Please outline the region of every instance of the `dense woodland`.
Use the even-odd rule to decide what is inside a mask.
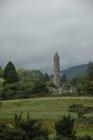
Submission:
[[[27,98],[32,97],[34,95],[38,95],[42,94],[47,96],[48,94],[49,96],[49,92],[47,87],[49,86],[53,87],[54,86],[52,80],[53,82],[52,75],[48,75],[47,73],[42,73],[41,71],[37,70],[31,70],[33,71],[21,69],[17,70],[12,62],[10,62],[6,65],[5,69],[2,69],[0,66],[0,97],[2,100],[7,99],[13,99]],[[88,74],[73,78],[72,79],[68,79],[64,73],[63,74],[61,77],[61,82],[62,84],[67,83],[69,83],[76,87],[77,93],[75,94],[85,96],[92,96],[93,94],[93,63],[91,62],[88,64],[87,73]],[[67,95],[68,97],[68,94],[64,94]]]

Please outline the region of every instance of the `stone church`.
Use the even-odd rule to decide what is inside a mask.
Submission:
[[[70,84],[69,83],[67,84],[61,83],[61,79],[60,81],[61,77],[60,68],[60,58],[57,52],[56,52],[54,57],[53,60],[53,82],[56,88],[58,89],[59,93],[59,94],[66,93],[75,93],[76,92],[76,88]]]

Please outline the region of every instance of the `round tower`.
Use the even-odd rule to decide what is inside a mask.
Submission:
[[[60,86],[60,59],[58,53],[56,53],[53,60],[54,61],[54,65],[53,76],[53,80],[54,84],[58,89]]]

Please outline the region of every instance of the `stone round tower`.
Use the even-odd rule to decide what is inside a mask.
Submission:
[[[56,53],[53,60],[54,61],[54,65],[53,76],[53,80],[54,84],[58,89],[60,86],[60,59],[58,53]]]

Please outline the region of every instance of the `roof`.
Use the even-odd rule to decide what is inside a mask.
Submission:
[[[58,53],[56,52],[54,57],[59,57]]]

